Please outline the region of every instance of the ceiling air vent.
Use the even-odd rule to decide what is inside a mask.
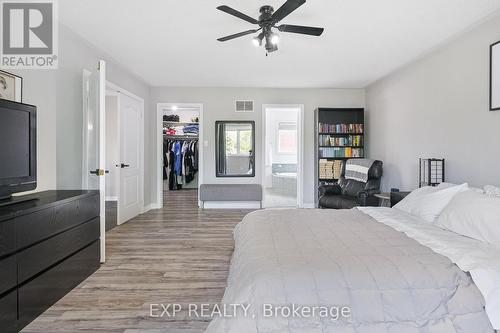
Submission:
[[[236,110],[236,112],[254,112],[254,103],[253,101],[249,101],[237,100],[235,104]]]

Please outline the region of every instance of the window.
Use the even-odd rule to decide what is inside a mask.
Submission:
[[[252,131],[247,128],[238,128],[235,126],[228,126],[226,133],[226,154],[229,155],[249,156],[251,152],[252,148]]]
[[[297,154],[297,124],[293,122],[280,122],[278,129],[278,153],[283,154]]]

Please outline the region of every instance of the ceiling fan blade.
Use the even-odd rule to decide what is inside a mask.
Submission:
[[[258,32],[261,29],[252,29],[254,30],[250,30],[242,32],[224,37],[216,39],[221,42],[222,42],[237,38],[254,33]]]
[[[315,36],[319,36],[323,33],[324,29],[325,28],[310,27],[306,26],[290,25],[283,24],[285,25],[282,25],[278,26],[279,31],[292,33],[310,35]]]
[[[244,20],[250,23],[254,24],[258,24],[260,22],[259,21],[253,18],[234,9],[228,6],[224,5],[222,6],[217,7],[217,9],[222,11],[226,13],[234,16]]]
[[[280,7],[272,16],[272,20],[274,24],[280,21],[298,8],[306,2],[306,0],[287,0],[287,2]]]

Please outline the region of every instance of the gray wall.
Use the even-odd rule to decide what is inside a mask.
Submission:
[[[95,72],[99,58],[107,61],[107,79],[125,89],[145,99],[145,114],[150,109],[149,98],[150,87],[140,79],[132,75],[124,68],[118,65],[107,55],[97,49],[63,25],[59,27],[59,68],[55,70],[30,70],[14,71],[24,79],[24,102],[36,105],[38,109],[38,131],[37,135],[38,151],[38,191],[50,189],[76,189],[81,188],[82,173],[82,154],[83,144],[82,140],[83,120],[82,112],[83,106],[82,71],[84,68]],[[149,192],[145,192],[145,203],[150,201]],[[150,168],[146,159],[146,168]]]
[[[420,60],[367,88],[367,100],[368,148],[370,157],[383,160],[385,165],[384,188],[397,187],[407,190],[415,188],[418,183],[418,167],[417,158],[422,157],[442,157],[447,159],[446,169],[449,182],[468,182],[473,185],[500,184],[499,168],[500,164],[500,112],[489,112],[489,45],[500,40],[500,17],[497,17],[467,32]]]
[[[83,145],[82,138],[83,119],[82,114],[83,105],[82,90],[82,72],[84,68],[92,71],[96,70],[99,59],[106,60],[106,68],[107,80],[112,82],[144,99],[145,99],[145,110],[149,110],[149,86],[138,78],[129,73],[126,69],[117,64],[107,55],[92,46],[65,26],[60,26],[59,67],[57,74],[57,160],[57,188],[62,189],[80,188],[82,175],[82,149]],[[150,198],[146,195],[145,202],[149,202]]]
[[[304,200],[306,204],[314,204],[314,153],[311,148],[314,144],[314,110],[318,107],[364,107],[365,101],[365,94],[363,89],[282,89],[248,88],[173,88],[165,87],[151,89],[151,111],[146,120],[149,126],[147,141],[151,144],[146,153],[146,158],[150,159],[149,168],[151,198],[156,198],[157,185],[156,168],[159,162],[155,159],[157,155],[156,138],[156,103],[202,103],[204,107],[204,140],[208,140],[209,146],[205,148],[203,165],[204,171],[204,183],[260,183],[262,175],[262,104],[305,104],[305,140],[304,144],[305,156]],[[256,178],[215,178],[215,120],[254,120],[256,124]],[[255,100],[255,113],[236,113],[233,108],[236,99]]]

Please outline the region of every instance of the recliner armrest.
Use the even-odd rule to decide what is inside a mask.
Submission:
[[[342,191],[341,187],[337,184],[333,185],[324,185],[319,187],[319,192],[321,196],[326,195],[339,195],[343,192]]]
[[[363,190],[358,193],[357,198],[358,203],[362,206],[366,206],[375,204],[379,200],[373,197],[376,193],[377,194],[381,192],[378,190]]]

